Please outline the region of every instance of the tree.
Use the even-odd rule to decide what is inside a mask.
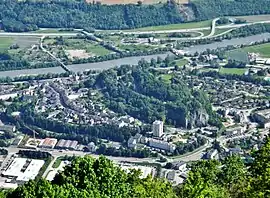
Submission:
[[[254,155],[255,158],[249,170],[251,175],[250,180],[251,181],[250,186],[248,193],[250,194],[250,197],[269,197],[270,195],[270,168],[269,170],[270,162],[269,163],[270,155],[270,137],[268,136],[265,143]]]
[[[128,173],[121,169],[120,166],[116,165],[111,161],[102,156],[97,159],[88,156],[86,157],[79,157],[73,160],[70,166],[66,166],[63,172],[56,175],[55,179],[51,182],[41,179],[37,181],[30,181],[16,189],[6,197],[10,198],[14,197],[19,198],[41,198],[45,197],[56,198],[103,198],[107,197],[120,198],[127,198],[134,197],[147,198],[151,197],[162,198],[173,198],[175,195],[169,182],[155,178],[149,176],[143,179],[140,179],[140,171],[132,170]]]
[[[247,171],[242,159],[237,155],[232,155],[234,156],[226,157],[224,160],[224,164],[223,164],[219,178],[220,183],[227,188],[231,196],[236,198],[239,197],[245,197],[244,194],[245,191],[247,186]]]
[[[220,163],[218,161],[212,160],[208,160],[210,161],[201,161],[192,165],[191,170],[189,173],[188,178],[178,191],[178,196],[184,195],[184,197],[189,198],[201,198],[205,197],[212,198],[222,198],[229,197],[227,192],[225,188],[218,183],[216,182],[218,178],[218,174],[220,171],[219,167]]]

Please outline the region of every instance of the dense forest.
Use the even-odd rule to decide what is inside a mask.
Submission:
[[[268,14],[270,13],[269,0],[232,0],[234,1],[228,0],[195,0],[197,1],[192,1],[192,6],[194,10],[196,17],[197,20],[203,20],[210,19],[221,16],[232,16],[251,15]]]
[[[0,3],[0,10],[1,8],[0,19],[2,24],[2,28],[6,31],[13,31],[20,32],[37,30],[39,28],[59,28],[112,29],[129,29],[143,27],[187,22],[185,14],[179,11],[178,5],[173,1],[164,4],[148,5],[141,4],[115,5],[108,6],[100,4],[99,2],[88,4],[83,1],[51,0],[49,1],[30,1],[2,0]],[[195,16],[190,16],[197,21],[211,19],[220,16],[263,14],[270,14],[269,0],[262,0],[258,1],[252,0],[237,0],[233,1],[225,0],[198,0],[190,2],[189,9],[194,10],[190,13],[195,13]]]
[[[101,5],[100,3],[88,4],[82,1],[78,2],[74,1],[57,0],[32,2],[30,1],[20,1],[4,0],[0,2],[0,18],[2,22],[3,29],[6,31],[25,31],[34,30],[38,27],[55,28],[82,28],[89,29],[93,28],[100,29],[127,29],[147,26],[160,25],[183,22],[183,19],[176,5],[171,3],[156,5],[114,5],[110,6],[106,5]]]
[[[208,123],[218,125],[221,123],[213,112],[209,101],[206,95],[202,92],[198,90],[192,90],[188,88],[184,81],[178,78],[173,78],[169,84],[160,79],[158,74],[149,70],[151,64],[144,61],[140,61],[138,67],[124,66],[118,68],[105,71],[99,74],[95,81],[94,86],[102,91],[106,105],[112,110],[121,114],[127,114],[147,123],[151,123],[156,120],[163,120],[168,124],[176,126],[187,127],[204,126]]]
[[[265,144],[257,151],[253,152],[253,159],[251,163],[245,164],[241,158],[235,155],[227,157],[220,162],[215,160],[204,160],[193,163],[190,167],[187,180],[184,183],[174,187],[167,181],[149,176],[143,179],[140,178],[140,171],[132,170],[128,173],[120,169],[120,167],[104,157],[99,157],[97,160],[89,156],[75,158],[72,162],[70,166],[66,166],[63,172],[57,174],[52,182],[41,179],[30,181],[14,190],[8,191],[0,191],[0,198],[34,198],[38,197],[63,198],[73,198],[77,197],[98,198],[112,197],[117,198],[204,198],[264,198],[269,197],[270,183],[269,161],[270,155],[270,139],[267,138]]]

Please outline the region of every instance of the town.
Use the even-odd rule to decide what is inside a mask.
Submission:
[[[207,195],[195,195],[184,188],[196,179],[210,192],[228,190],[230,197],[240,197],[244,195],[230,196],[242,186],[230,187],[239,179],[221,181],[222,173],[228,164],[240,160],[243,165],[243,172],[248,175],[240,180],[247,181],[252,163],[257,163],[255,154],[267,145],[270,126],[270,19],[269,11],[246,13],[233,0],[224,6],[222,2],[213,4],[215,11],[204,5],[200,0],[180,1],[155,2],[149,6],[147,1],[139,1],[135,4],[105,5],[101,2],[75,1],[27,2],[6,2],[12,9],[2,6],[8,17],[16,15],[16,21],[1,16],[0,48],[0,198],[3,189],[14,192],[22,186],[33,185],[39,186],[40,181],[50,185],[62,181],[68,182],[65,171],[76,172],[73,180],[79,183],[76,174],[81,171],[79,177],[91,169],[101,174],[99,164],[105,165],[108,183],[119,183],[115,180],[109,181],[112,174],[125,174],[123,181],[135,182],[138,193],[146,182],[157,181],[165,185],[164,189],[188,193],[187,197],[208,197]],[[219,4],[229,13],[207,15],[205,10],[212,10],[214,14],[220,9]],[[98,197],[121,197],[120,193],[110,194],[94,194]],[[85,184],[80,184],[72,186],[77,190],[84,190]],[[214,177],[200,181],[204,172]],[[44,9],[48,12],[48,16],[54,16],[55,22],[43,15]],[[83,178],[87,184],[89,178],[94,180],[94,174]],[[22,5],[28,7],[33,16],[27,14]],[[87,186],[88,190],[102,182],[98,181],[93,185]],[[60,11],[51,10],[50,4],[56,6]],[[96,11],[104,8],[104,16]],[[235,6],[240,13],[231,13]],[[162,184],[154,184],[149,187],[159,186],[162,190]],[[210,172],[215,165],[218,171]],[[144,197],[155,197],[150,195],[145,192]],[[218,187],[207,189],[207,185]],[[249,8],[253,9],[253,5],[247,3]],[[14,14],[21,9],[25,12]],[[156,197],[176,197],[160,195]],[[34,14],[39,20],[33,20]],[[63,21],[58,17],[63,14]],[[230,4],[234,5],[230,11]]]

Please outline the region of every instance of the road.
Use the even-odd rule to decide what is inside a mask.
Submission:
[[[211,30],[210,34],[204,37],[205,38],[209,38],[213,36],[214,36],[216,28],[216,22],[221,18],[214,18],[216,19],[212,20]]]
[[[89,155],[95,158],[97,158],[100,156],[98,155],[86,152],[78,151],[72,151],[66,150],[64,151],[56,149],[46,149],[40,148],[37,150],[51,153],[56,159],[58,157],[67,155],[68,156],[82,156]],[[109,159],[119,162],[123,161],[136,162],[155,162],[155,159],[151,158],[143,158],[125,157],[121,157],[105,156]],[[19,152],[19,150],[32,150],[34,149],[29,149],[13,147],[8,147],[7,149],[9,153],[10,154],[14,154]]]
[[[214,25],[215,23],[214,28],[213,28],[210,27],[193,28],[187,29],[182,29],[166,30],[148,31],[127,31],[129,32],[118,31],[121,32],[123,34],[136,34],[134,35],[143,34],[158,34],[175,33],[179,33],[192,32],[196,32],[200,31],[207,30],[211,29],[211,31],[210,35],[212,33],[214,36],[214,32],[213,34],[212,31],[215,31],[215,29],[230,29],[237,28],[250,25],[266,23],[270,23],[270,21],[269,20],[265,21],[255,22],[251,23],[239,24],[232,24],[217,26],[216,28],[216,21],[220,18],[214,18],[212,22],[212,27],[213,27],[213,23]]]
[[[79,33],[42,33],[26,32],[22,32],[18,33],[14,32],[0,32],[0,36],[35,36],[39,37],[46,36],[75,36]]]
[[[269,20],[265,21],[256,22],[241,24],[231,24],[219,26],[216,26],[216,23],[219,18],[214,18],[216,19],[213,19],[211,27],[192,28],[188,29],[181,29],[167,30],[147,31],[128,31],[124,32],[120,30],[116,30],[114,33],[120,32],[123,34],[132,34],[136,35],[141,34],[154,34],[175,33],[194,32],[200,33],[198,32],[211,29],[210,35],[202,36],[202,35],[192,38],[184,38],[188,40],[193,39],[210,38],[218,35],[214,35],[216,29],[229,29],[229,30],[225,32],[227,33],[233,30],[233,29],[245,26],[264,23],[270,23],[270,21]],[[70,32],[62,32],[64,33],[59,32],[55,33],[29,32],[22,32],[18,33],[12,32],[0,32],[0,36],[35,36],[39,37],[48,36],[75,36],[80,32],[85,33],[83,34],[94,36],[92,35],[94,34],[83,31],[81,29],[77,29],[75,30],[79,32],[78,33]],[[102,40],[96,37],[94,38],[96,38],[101,41],[103,41]],[[102,30],[98,30],[96,31],[102,32]],[[47,28],[43,29],[47,31]],[[226,33],[222,33],[220,35],[221,35]]]

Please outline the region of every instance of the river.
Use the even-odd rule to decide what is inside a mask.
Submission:
[[[76,64],[66,66],[72,71],[75,72],[82,72],[86,70],[102,70],[111,68],[117,66],[126,64],[135,65],[137,64],[139,60],[143,59],[147,61],[149,61],[153,58],[161,57],[163,60],[167,55],[171,55],[171,52],[166,52],[168,53],[152,55],[144,56],[129,57],[118,59],[101,62],[94,63]],[[0,78],[3,77],[11,77],[30,75],[34,75],[52,73],[62,73],[66,72],[61,68],[63,67],[52,67],[50,68],[29,69],[16,70],[4,71],[0,71]]]
[[[133,57],[129,57],[113,60],[101,62],[80,64],[68,65],[68,67],[74,72],[82,72],[86,70],[100,70],[112,68],[112,67],[126,64],[135,65],[139,60],[144,59],[149,62],[152,58],[156,58],[159,56],[164,59],[171,52],[167,52],[167,53],[155,55],[141,56]],[[249,44],[253,42],[266,40],[270,38],[270,33],[265,33],[263,34],[256,35],[240,38],[234,38],[230,40],[224,40],[220,42],[215,42],[210,44],[198,45],[189,47],[184,49],[188,53],[202,52],[208,49],[215,49],[219,47],[225,47],[229,45],[234,45]],[[65,71],[60,67],[54,67],[52,68],[29,69],[18,70],[4,71],[0,72],[0,78],[10,76],[8,77],[13,77],[25,75],[34,75],[52,73],[62,73]]]
[[[196,52],[200,53],[207,50],[208,49],[216,49],[220,47],[225,47],[229,45],[239,45],[243,44],[247,45],[252,43],[255,42],[259,42],[265,40],[270,39],[270,33],[264,33],[262,34],[249,36],[247,37],[238,38],[234,38],[230,40],[224,40],[220,42],[216,42],[209,44],[197,45],[185,48],[183,49],[189,54],[193,54]]]

